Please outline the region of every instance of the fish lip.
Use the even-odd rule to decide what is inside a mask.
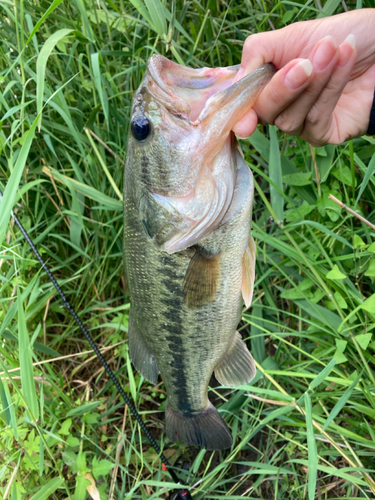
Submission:
[[[167,94],[172,97],[179,97],[172,91],[171,87],[166,84],[161,74],[161,70],[168,65],[177,67],[181,66],[158,54],[155,54],[148,60],[147,65],[147,70],[155,84],[163,91]]]
[[[160,100],[161,104],[166,104],[170,112],[194,126],[198,125],[197,118],[200,113],[194,113],[193,109],[197,109],[196,101],[199,95],[202,95],[201,106],[202,110],[206,101],[213,95],[219,91],[230,86],[241,65],[212,68],[207,67],[201,68],[192,68],[188,66],[183,66],[170,60],[159,54],[154,54],[147,62],[146,80],[145,83],[148,91],[156,100]],[[174,90],[179,88],[191,91],[195,94],[192,99],[179,95],[179,91]]]
[[[240,68],[240,64],[224,67],[226,68],[192,68],[185,66],[179,64],[174,62],[159,54],[155,54],[150,57],[147,63],[147,69],[155,83],[167,94],[174,97],[178,97],[173,91],[170,86],[166,84],[161,74],[161,70],[168,67],[173,68],[177,71],[183,69],[181,68],[189,69],[194,71],[198,71],[206,69],[225,69],[229,71],[238,72]]]

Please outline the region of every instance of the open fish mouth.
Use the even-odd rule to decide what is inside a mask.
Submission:
[[[219,225],[230,205],[233,196],[234,182],[234,173],[233,150],[236,146],[231,137],[231,131],[235,124],[239,120],[251,109],[260,93],[275,73],[272,64],[267,64],[233,84],[239,67],[193,69],[179,65],[159,55],[155,55],[149,60],[145,77],[138,94],[141,102],[145,102],[145,107],[134,106],[135,115],[142,114],[152,122],[152,127],[155,135],[150,137],[149,142],[138,146],[147,148],[151,157],[159,158],[167,156],[166,151],[172,151],[173,159],[163,161],[163,168],[168,170],[168,174],[164,175],[164,184],[158,182],[159,178],[148,187],[150,200],[149,204],[161,207],[166,217],[174,221],[173,226],[166,239],[162,243],[162,248],[169,253],[181,251],[195,244],[203,237]],[[156,172],[149,170],[150,177]],[[155,147],[160,149],[156,155]]]
[[[243,115],[252,107],[261,91],[272,77],[275,72],[273,65],[268,63],[232,85],[234,79],[241,65],[227,67],[194,69],[177,64],[160,55],[155,55],[149,59],[147,68],[150,77],[148,90],[157,99],[163,97],[164,104],[169,103],[168,107],[171,112],[173,108],[177,113],[182,114],[193,123],[202,118],[202,112],[206,107],[209,100],[211,104],[210,114],[215,112],[217,107],[225,104],[228,108],[231,103],[230,111],[234,116],[235,122],[239,120],[238,115]],[[238,108],[238,101],[241,95],[242,110]],[[207,109],[203,116],[205,117],[209,114]]]
[[[171,105],[180,113],[185,115],[191,122],[195,122],[199,116],[209,98],[216,93],[230,87],[241,65],[222,68],[210,68],[194,69],[177,64],[159,55],[155,55],[149,59],[148,66],[149,73],[153,81],[165,95],[169,97]]]

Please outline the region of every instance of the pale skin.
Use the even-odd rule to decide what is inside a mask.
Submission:
[[[296,23],[279,30],[251,35],[244,44],[241,67],[234,81],[238,80],[263,64],[269,62],[273,63],[277,72],[260,96],[254,108],[236,124],[233,130],[238,137],[243,138],[250,136],[254,131],[258,122],[265,124],[274,124],[288,134],[298,136],[315,146],[321,146],[328,143],[339,144],[349,139],[365,134],[368,127],[375,86],[375,9],[360,9],[334,16],[315,20]]]

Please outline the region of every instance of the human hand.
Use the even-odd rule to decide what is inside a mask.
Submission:
[[[289,134],[299,136],[317,147],[328,143],[339,144],[353,137],[363,135],[368,127],[375,86],[375,9],[360,9],[335,16],[315,20],[296,23],[279,30],[252,35],[246,40],[243,50],[241,67],[234,81],[238,80],[266,62],[272,62],[278,71],[260,95],[254,108],[236,124],[233,130],[238,137],[247,137],[253,133],[259,121],[265,124],[275,124],[282,130]]]

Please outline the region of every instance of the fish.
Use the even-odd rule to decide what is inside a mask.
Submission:
[[[209,450],[222,450],[232,446],[232,436],[225,422],[208,398],[208,384],[213,373],[220,384],[232,387],[248,383],[254,378],[256,371],[254,360],[237,330],[244,301],[247,308],[251,304],[255,273],[255,244],[250,231],[254,191],[252,174],[244,159],[232,129],[235,123],[250,110],[262,90],[274,74],[274,66],[267,64],[233,84],[239,67],[193,69],[175,63],[160,55],[153,55],[148,61],[144,77],[133,97],[124,174],[124,201],[123,248],[125,272],[131,302],[128,328],[129,354],[135,369],[154,386],[160,373],[167,392],[165,415],[166,436],[173,442],[177,441]]]

